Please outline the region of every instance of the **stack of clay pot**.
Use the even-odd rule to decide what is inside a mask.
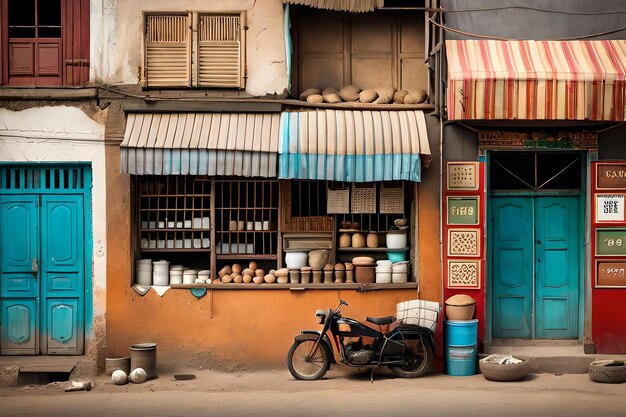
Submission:
[[[348,283],[354,283],[354,266],[351,262],[347,262],[344,264],[345,268],[345,282]]]
[[[345,265],[342,263],[338,263],[336,264],[335,265],[335,283],[341,283],[345,282],[346,271],[345,270]]]
[[[334,281],[334,264],[330,263],[328,263],[324,266],[323,270],[324,274],[324,283],[333,283]]]
[[[256,262],[252,261],[244,270],[240,264],[227,265],[218,272],[218,279],[215,280],[215,283],[252,283],[259,284],[266,283],[270,284],[274,283],[285,284],[289,281],[289,271],[287,268],[283,268],[276,270],[270,270],[266,273],[264,269],[259,268]]]

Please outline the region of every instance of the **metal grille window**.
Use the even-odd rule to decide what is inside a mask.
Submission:
[[[244,88],[245,24],[245,14],[211,14],[194,12],[184,14],[164,13],[151,13],[145,15],[144,47],[144,65],[141,84],[145,87],[203,87],[226,88]]]

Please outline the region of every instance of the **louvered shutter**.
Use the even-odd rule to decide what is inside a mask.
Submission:
[[[146,19],[145,48],[145,87],[186,87],[190,85],[191,64],[190,59],[190,23],[188,15],[147,15]]]
[[[200,15],[198,43],[197,81],[199,87],[240,88],[244,88],[243,75],[243,46],[242,15]]]

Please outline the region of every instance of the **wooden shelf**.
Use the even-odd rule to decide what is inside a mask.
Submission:
[[[141,228],[140,231],[143,232],[210,232],[211,229],[207,229],[187,228]]]
[[[217,259],[231,260],[238,259],[249,259],[270,260],[277,260],[279,255],[270,255],[248,254],[217,254]]]
[[[140,249],[141,252],[210,252],[212,248],[160,248],[158,249]]]
[[[339,252],[402,252],[407,251],[409,250],[408,246],[407,248],[394,249],[388,248],[353,248],[349,247],[351,248],[337,248],[338,253]]]
[[[270,284],[266,283],[258,284],[250,283],[246,284],[242,283],[220,283],[212,284],[197,284],[203,285],[207,288],[213,290],[288,290],[296,291],[311,290],[353,290],[361,292],[383,290],[400,290],[417,288],[417,282],[379,284],[373,283],[344,283],[296,284],[280,284],[274,283]],[[176,288],[182,287],[177,285]]]

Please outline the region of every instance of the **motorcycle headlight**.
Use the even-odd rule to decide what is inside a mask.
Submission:
[[[326,316],[326,312],[323,310],[317,310],[315,314],[317,321],[318,324],[320,324],[324,323]]]

